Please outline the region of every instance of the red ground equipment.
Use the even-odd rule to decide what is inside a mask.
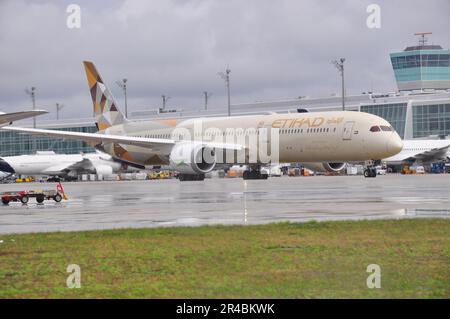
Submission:
[[[56,190],[41,190],[21,191],[17,191],[5,192],[1,193],[1,200],[4,205],[8,205],[10,201],[11,202],[21,202],[24,204],[28,203],[30,198],[36,198],[37,203],[41,203],[45,200],[52,199],[57,202],[61,202],[63,199],[67,200],[68,198],[64,191],[63,187],[62,187],[61,183],[58,183]]]

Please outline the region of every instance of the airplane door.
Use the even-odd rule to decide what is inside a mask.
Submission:
[[[272,127],[268,125],[266,125],[262,127],[258,127],[258,136],[257,134],[258,142],[258,157],[262,154],[268,155],[271,154],[271,133]],[[259,160],[260,162],[261,158],[258,158],[258,162]]]
[[[344,124],[343,135],[343,140],[351,140],[352,136],[353,128],[355,122],[353,121],[349,121]]]

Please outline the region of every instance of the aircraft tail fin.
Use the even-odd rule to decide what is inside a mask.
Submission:
[[[127,121],[124,116],[118,108],[117,103],[108,88],[105,84],[97,70],[93,62],[87,61],[83,61],[89,87],[92,99],[94,112],[97,128],[100,131],[104,130],[112,126],[122,124]]]

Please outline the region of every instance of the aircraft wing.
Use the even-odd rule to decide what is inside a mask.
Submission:
[[[67,164],[63,164],[61,165],[57,165],[51,166],[42,171],[42,174],[56,174],[69,170],[70,165],[68,166]]]
[[[91,161],[92,160],[90,160],[86,158],[82,158],[80,155],[80,160],[76,160],[71,163],[57,164],[53,166],[51,166],[42,171],[43,174],[51,174],[66,173],[72,171],[93,171],[94,167]]]
[[[30,111],[25,111],[10,113],[0,113],[0,126],[3,125],[7,125],[14,121],[29,118],[48,113],[47,111],[41,110],[34,110]]]
[[[81,159],[83,160],[74,163],[66,168],[66,169],[71,171],[74,170],[93,170],[94,168],[94,167],[90,159],[86,158]]]
[[[150,149],[165,145],[174,145],[178,142],[171,139],[149,138],[115,135],[96,133],[87,133],[66,131],[39,129],[14,127],[9,126],[0,128],[3,130],[11,131],[36,135],[58,137],[63,139],[82,140],[86,142],[95,144],[111,142],[126,145],[132,145]],[[244,147],[238,144],[211,142],[206,141],[201,143],[212,148],[217,148],[235,150],[240,150]],[[183,143],[187,141],[179,141]]]
[[[445,159],[449,150],[450,146],[450,141],[448,145],[440,148],[436,148],[420,153],[415,154],[404,159],[403,161],[408,162],[417,162],[415,161],[424,162],[431,162]]]
[[[157,146],[174,144],[175,141],[167,139],[144,138],[116,135],[109,135],[97,133],[88,133],[65,131],[38,129],[14,127],[3,127],[0,129],[34,135],[57,137],[65,139],[78,140],[82,140],[86,142],[95,144],[112,142],[121,144],[138,146],[147,148],[151,148]]]

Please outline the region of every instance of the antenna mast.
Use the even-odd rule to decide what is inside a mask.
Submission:
[[[425,36],[430,35],[433,33],[431,32],[420,32],[418,33],[413,34],[416,36],[420,36],[419,43],[420,46],[425,46],[428,41],[427,37]]]

